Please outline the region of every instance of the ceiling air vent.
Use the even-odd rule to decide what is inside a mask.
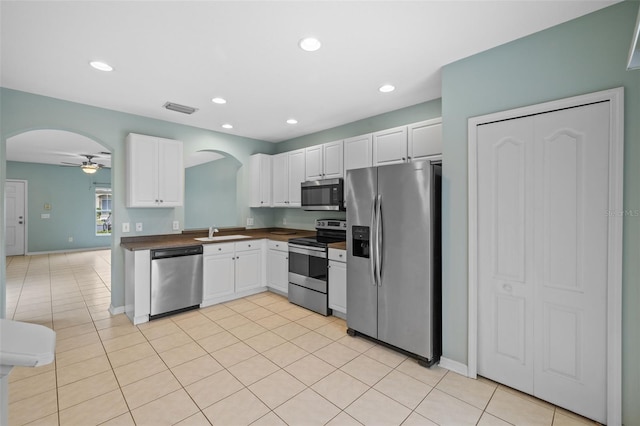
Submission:
[[[198,110],[197,108],[182,105],[175,103],[170,102],[166,102],[163,106],[166,109],[186,114],[192,114]]]

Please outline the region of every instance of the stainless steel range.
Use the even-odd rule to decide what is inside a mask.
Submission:
[[[346,220],[332,219],[321,219],[316,221],[317,237],[297,238],[289,240],[289,274],[288,297],[290,302],[327,316],[332,312],[328,307],[328,244],[345,241],[347,228]]]

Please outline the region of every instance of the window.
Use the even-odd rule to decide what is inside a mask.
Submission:
[[[111,188],[96,188],[95,193],[96,219],[96,236],[111,235],[112,223],[111,219],[112,197],[112,192]]]

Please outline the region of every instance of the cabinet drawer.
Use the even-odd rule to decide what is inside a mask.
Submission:
[[[270,240],[268,242],[268,248],[271,249],[288,252],[288,242]]]
[[[329,248],[328,254],[329,260],[332,260],[340,262],[346,262],[347,258],[346,254],[346,250],[333,249]]]
[[[213,255],[230,253],[234,253],[234,243],[224,243],[220,244],[207,244],[203,245],[203,255]]]
[[[253,240],[249,241],[235,242],[235,248],[236,252],[240,251],[255,250],[261,249],[262,245],[262,241],[260,240]]]

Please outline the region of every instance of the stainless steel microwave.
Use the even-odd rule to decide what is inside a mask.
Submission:
[[[324,211],[328,210],[345,211],[344,200],[344,186],[342,177],[335,179],[330,179],[302,182],[301,185],[301,205],[304,210],[319,210]]]

